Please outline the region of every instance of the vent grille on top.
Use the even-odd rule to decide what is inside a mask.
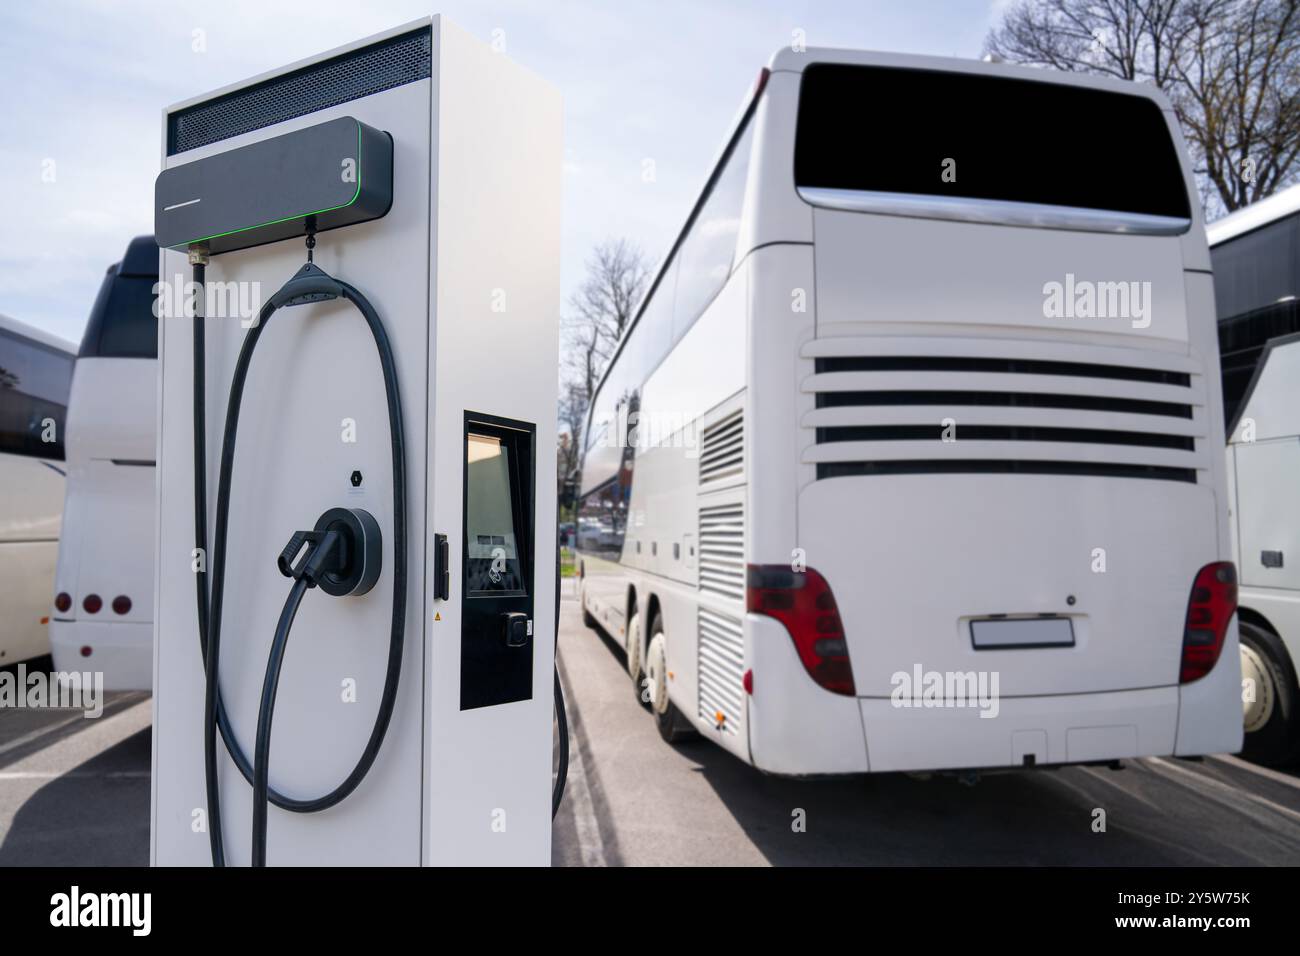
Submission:
[[[724,733],[735,735],[743,713],[743,626],[740,620],[701,607],[698,611],[698,715]]]
[[[431,30],[427,27],[327,60],[173,113],[168,120],[168,156],[190,150],[432,76]]]
[[[699,482],[703,483],[740,475],[743,470],[743,411],[739,410],[703,430],[701,437],[701,449],[699,465]]]
[[[958,473],[1077,474],[1196,482],[1198,469],[1207,467],[1196,441],[1207,437],[1203,379],[1186,357],[1115,349],[1090,349],[991,341],[967,345],[971,350],[1005,348],[1020,355],[961,354],[950,341],[948,354],[926,354],[920,350],[935,343],[881,339],[880,354],[816,354],[816,349],[844,349],[840,344],[814,344],[814,372],[803,387],[815,395],[815,410],[804,416],[803,425],[813,431],[815,444],[805,451],[804,462],[815,464],[818,479],[860,475]]]
[[[698,532],[699,548],[699,588],[739,601],[745,598],[744,521],[743,507],[740,503],[700,507]]]

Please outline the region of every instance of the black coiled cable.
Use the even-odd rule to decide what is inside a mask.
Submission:
[[[230,489],[239,417],[245,383],[254,350],[272,316],[283,306],[343,297],[354,305],[366,320],[375,341],[383,371],[391,437],[393,481],[394,555],[393,607],[388,662],[379,708],[366,748],[346,778],[329,793],[307,800],[291,798],[267,786],[267,799],[281,809],[302,813],[322,811],[342,801],[360,784],[376,758],[390,722],[398,687],[404,638],[407,577],[405,453],[401,403],[392,349],[379,316],[366,298],[351,285],[334,279],[309,263],[262,307],[257,322],[244,337],[231,385],[226,416],[217,497],[217,511],[210,564],[211,598],[207,596],[206,573],[199,571],[198,609],[206,675],[205,700],[205,772],[211,852],[214,866],[225,866],[217,772],[216,736],[218,731],[237,768],[249,784],[255,784],[255,769],[240,746],[230,723],[219,687],[220,638]],[[194,385],[196,546],[206,552],[206,484],[204,360],[202,316],[195,312]],[[193,276],[203,299],[204,268],[196,263]]]

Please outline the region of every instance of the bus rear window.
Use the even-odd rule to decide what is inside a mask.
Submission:
[[[962,73],[814,63],[804,71],[799,102],[795,162],[796,186],[805,187],[1023,203],[1181,218],[1191,215],[1182,168],[1160,106],[1143,97],[1057,84]]]
[[[79,353],[81,357],[122,358],[157,358],[157,320],[153,314],[155,277],[120,274],[110,271],[106,277],[94,306]]]

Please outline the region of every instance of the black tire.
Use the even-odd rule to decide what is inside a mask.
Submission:
[[[1242,622],[1239,627],[1242,644],[1261,659],[1270,679],[1262,682],[1255,690],[1258,695],[1272,694],[1271,711],[1266,722],[1255,731],[1246,733],[1242,753],[1243,758],[1263,765],[1277,767],[1290,765],[1300,759],[1300,690],[1297,686],[1296,672],[1283,644],[1276,635],[1253,624]]]
[[[662,739],[669,744],[676,745],[690,740],[699,736],[687,718],[671,700],[667,698],[665,708],[661,711],[652,706],[650,708],[655,720],[657,730]],[[650,646],[656,636],[664,632],[661,616],[656,611],[646,643],[648,656]]]

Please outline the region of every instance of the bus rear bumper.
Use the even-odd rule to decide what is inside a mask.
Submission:
[[[872,772],[948,770],[1099,762],[1148,756],[1173,755],[1178,727],[1179,688],[1171,686],[1136,690],[1037,697],[1003,698],[986,707],[902,706],[887,698],[859,698],[859,703]]]
[[[153,661],[153,624],[149,623],[50,621],[50,639],[55,671],[99,672],[103,674],[103,688],[112,691],[139,690],[152,691]],[[83,655],[82,648],[90,648],[90,655]]]

